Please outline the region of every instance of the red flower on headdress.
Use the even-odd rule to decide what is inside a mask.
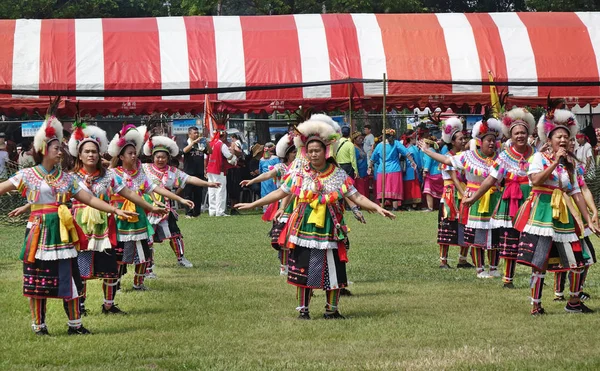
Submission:
[[[487,122],[484,121],[480,127],[480,131],[479,132],[480,136],[481,136],[485,135],[488,131],[488,127]]]
[[[45,134],[47,138],[52,138],[56,136],[56,132],[55,128],[51,126],[50,122],[49,121],[45,130]]]

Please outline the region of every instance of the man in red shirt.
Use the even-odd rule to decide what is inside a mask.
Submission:
[[[226,176],[227,168],[227,164],[235,164],[237,160],[236,156],[232,154],[227,145],[223,144],[226,141],[227,135],[225,131],[219,130],[218,133],[219,136],[212,140],[210,144],[212,152],[209,156],[207,168],[207,176],[209,182],[217,182],[222,185],[217,188],[208,188],[209,202],[209,216],[229,216],[225,213],[226,207],[227,188],[226,186],[227,180]]]

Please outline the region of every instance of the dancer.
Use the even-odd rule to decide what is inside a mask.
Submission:
[[[443,194],[444,182],[439,163],[427,155],[423,153],[423,190],[422,194],[426,197],[427,211],[434,212],[434,198],[440,200]],[[435,137],[432,137],[428,140],[435,140]],[[438,146],[437,142],[435,146]]]
[[[533,186],[530,197],[518,211],[515,221],[515,228],[521,232],[516,262],[532,267],[531,287],[532,315],[536,316],[545,314],[541,299],[545,275],[546,271],[568,271],[570,280],[570,298],[564,309],[571,313],[589,313],[594,312],[582,303],[579,296],[581,289],[581,276],[586,265],[592,264],[593,257],[585,243],[581,243],[581,236],[584,231],[578,211],[582,211],[584,221],[588,223],[591,232],[597,233],[596,226],[591,222],[584,200],[581,194],[574,166],[567,149],[569,144],[569,139],[576,136],[578,125],[575,117],[570,111],[556,108],[562,101],[550,101],[548,112],[539,119],[538,126],[538,137],[544,142],[549,141],[552,152],[536,152],[531,160],[528,171],[529,178]],[[572,200],[567,195],[573,198],[577,206],[573,205]]]
[[[506,113],[502,121],[504,135],[510,139],[510,146],[500,153],[493,165],[488,176],[477,191],[462,201],[464,205],[469,206],[485,194],[493,186],[504,181],[504,188],[498,205],[492,205],[494,211],[490,224],[493,229],[497,230],[499,241],[500,255],[505,261],[505,266],[503,279],[503,288],[514,288],[513,280],[515,272],[516,262],[520,232],[513,228],[513,220],[519,208],[529,196],[531,189],[527,175],[529,161],[536,151],[528,142],[528,138],[536,129],[534,116],[524,108],[515,108]]]
[[[204,187],[215,188],[221,185],[218,183],[204,181],[194,176],[190,176],[184,172],[173,166],[169,165],[172,157],[176,156],[179,152],[179,148],[173,139],[163,136],[154,136],[149,138],[143,147],[143,152],[145,156],[152,157],[153,163],[142,165],[145,174],[151,182],[171,191],[178,189],[182,189],[188,185],[199,187]],[[155,199],[168,206],[168,212],[166,215],[162,213],[149,213],[148,218],[155,231],[154,238],[154,242],[160,243],[167,239],[177,259],[179,267],[192,268],[193,264],[186,259],[184,255],[184,246],[183,237],[177,223],[178,217],[173,200],[169,198],[161,199],[161,195],[155,195]],[[191,201],[185,200],[185,205],[189,205]],[[153,264],[149,268],[153,274]]]
[[[367,175],[368,167],[368,162],[369,158],[363,149],[364,137],[361,132],[357,131],[352,134],[352,141],[355,147],[355,158],[356,156],[358,174],[355,180],[355,186],[358,192],[369,199],[369,190],[368,173]]]
[[[76,180],[69,174],[62,171],[59,165],[62,159],[61,146],[63,135],[62,123],[55,116],[48,116],[34,137],[34,156],[36,160],[36,166],[20,170],[15,176],[0,184],[0,195],[12,190],[19,190],[31,206],[31,211],[21,255],[23,262],[23,293],[29,300],[32,319],[32,329],[36,335],[50,335],[45,322],[47,298],[62,298],[68,318],[68,335],[74,335],[91,333],[82,324],[78,291],[83,287],[77,263],[77,246],[79,242],[71,214],[65,204],[71,197],[98,210],[116,214],[122,217],[132,217],[137,215],[133,212],[118,210],[87,192],[82,192]]]
[[[347,286],[346,272],[347,252],[348,243],[346,228],[343,217],[343,206],[339,201],[341,197],[346,196],[363,209],[391,218],[395,216],[357,193],[350,179],[331,157],[331,144],[338,138],[327,116],[319,115],[297,126],[298,135],[293,139],[296,146],[308,160],[307,164],[288,173],[281,188],[265,197],[252,203],[246,203],[235,205],[240,209],[249,209],[274,202],[291,194],[297,197],[298,203],[288,221],[287,245],[290,249],[288,283],[297,286],[299,319],[310,319],[309,303],[313,289],[324,289],[327,294],[326,319],[344,319],[338,310],[340,288]]]
[[[413,166],[409,166],[404,159],[403,192],[402,209],[407,210],[417,210],[418,206],[421,202],[421,187],[419,179],[419,172],[422,168],[421,153],[417,146],[413,145],[416,141],[416,132],[413,130],[407,130],[405,134],[402,136],[403,144],[407,151],[407,153],[411,155],[411,159],[410,161]]]
[[[460,223],[471,229],[465,231],[464,241],[467,246],[471,246],[472,257],[475,264],[478,278],[500,277],[501,274],[497,271],[498,259],[498,235],[492,233],[490,221],[494,206],[496,205],[500,195],[497,191],[497,185],[489,189],[482,198],[474,202],[472,206],[462,204],[459,211]],[[477,191],[489,174],[491,166],[497,157],[496,149],[502,136],[502,124],[494,118],[488,118],[486,113],[483,119],[475,124],[472,133],[474,139],[471,143],[471,149],[451,157],[447,157],[431,151],[428,144],[424,141],[420,142],[421,149],[435,160],[465,172],[467,183],[467,196]],[[488,251],[489,271],[485,271],[484,250]]]
[[[80,293],[80,306],[82,314],[86,315],[85,303],[87,291],[87,280],[95,278],[103,279],[102,287],[104,295],[104,301],[101,309],[103,314],[126,314],[114,302],[118,280],[118,268],[116,252],[113,248],[116,244],[116,232],[114,220],[108,214],[96,210],[80,202],[75,200],[72,207],[72,211],[80,238],[80,250],[78,256],[78,264],[84,287]],[[105,201],[109,201],[112,194],[118,194],[146,210],[161,214],[167,213],[165,209],[153,206],[124,186],[121,178],[111,171],[106,171],[102,165],[101,157],[105,154],[108,148],[108,143],[106,132],[100,128],[82,123],[76,122],[72,125],[74,130],[68,143],[68,150],[74,160],[73,174],[84,190]]]
[[[467,260],[469,246],[465,246],[464,237],[464,226],[459,223],[459,205],[466,187],[462,173],[451,166],[440,162],[440,168],[444,184],[438,215],[438,230],[437,241],[440,247],[440,269],[447,269],[451,268],[448,263],[449,246],[460,246],[457,268],[475,268]],[[441,124],[442,134],[441,138],[445,145],[442,149],[442,153],[446,150],[445,156],[452,157],[463,151],[464,147],[467,142],[466,138],[462,131],[463,127],[462,121],[457,117],[450,117],[442,121],[439,116],[431,118]]]
[[[144,281],[146,269],[151,261],[152,256],[148,240],[153,236],[154,231],[145,214],[141,209],[128,200],[117,194],[112,194],[111,203],[121,209],[126,210],[137,210],[139,215],[131,218],[117,218],[116,222],[117,234],[117,245],[116,250],[120,271],[119,278],[126,274],[126,264],[135,264],[135,269],[133,289],[139,291],[147,290]],[[153,192],[158,194],[193,208],[193,202],[182,198],[165,189],[161,186],[150,182],[141,168],[138,156],[141,151],[147,127],[143,126],[137,128],[132,125],[124,125],[121,131],[117,133],[109,145],[108,153],[112,156],[111,167],[116,174],[123,179],[125,186],[140,196],[145,193],[152,197]]]

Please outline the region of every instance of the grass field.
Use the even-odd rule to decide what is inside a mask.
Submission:
[[[564,304],[552,302],[552,276],[548,274],[544,303],[548,316],[533,319],[529,314],[529,270],[518,266],[515,290],[502,289],[500,280],[476,280],[474,270],[438,270],[438,248],[435,243],[436,213],[404,212],[393,222],[370,214],[365,226],[350,220],[352,246],[348,271],[353,296],[341,298],[340,309],[348,320],[328,321],[321,319],[326,297],[318,291],[311,304],[312,321],[297,321],[295,291],[278,273],[278,262],[266,236],[269,226],[256,215],[245,215],[226,218],[208,218],[205,214],[198,220],[182,220],[180,224],[185,237],[187,256],[196,266],[191,269],[176,268],[174,255],[168,246],[157,245],[157,280],[147,281],[151,291],[131,292],[132,274],[128,274],[116,301],[128,316],[105,316],[100,313],[101,287],[98,281],[90,282],[86,304],[90,312],[83,323],[95,334],[91,336],[67,337],[66,317],[59,300],[49,300],[47,323],[52,337],[36,338],[31,331],[27,300],[21,294],[21,265],[17,259],[24,230],[22,226],[0,227],[0,369],[94,369],[117,370],[144,369],[219,369],[236,370],[267,369],[326,370],[402,369],[600,369],[600,313],[588,315],[570,315],[563,311]],[[599,310],[598,268],[592,267],[586,289],[593,296],[588,305]],[[457,250],[452,248],[450,265],[456,265]]]

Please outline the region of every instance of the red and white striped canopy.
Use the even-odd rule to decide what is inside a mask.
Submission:
[[[488,103],[489,86],[460,84],[455,82],[488,82],[488,71],[492,71],[498,82],[536,82],[579,83],[585,86],[508,86],[515,102],[539,102],[550,93],[554,96],[566,97],[574,103],[597,103],[600,96],[600,13],[497,13],[455,14],[329,14],[268,16],[184,17],[121,19],[0,20],[0,92],[38,94],[53,91],[72,96],[65,105],[80,100],[81,109],[98,112],[201,111],[204,97],[198,89],[209,88],[248,87],[294,84],[298,87],[288,89],[224,92],[211,95],[211,100],[232,110],[251,111],[293,109],[302,104],[327,109],[347,106],[350,91],[357,106],[377,105],[383,92],[383,84],[361,83],[314,86],[300,86],[309,83],[355,79],[381,79],[384,72],[388,79],[406,81],[388,84],[390,105],[416,106]],[[30,109],[43,107],[46,101],[9,95],[0,100],[0,108]],[[127,90],[152,91],[155,96],[136,98],[77,98],[77,92],[97,92],[100,96]],[[198,95],[162,96],[166,91],[174,89]],[[427,84],[423,80],[444,81],[439,84]]]

